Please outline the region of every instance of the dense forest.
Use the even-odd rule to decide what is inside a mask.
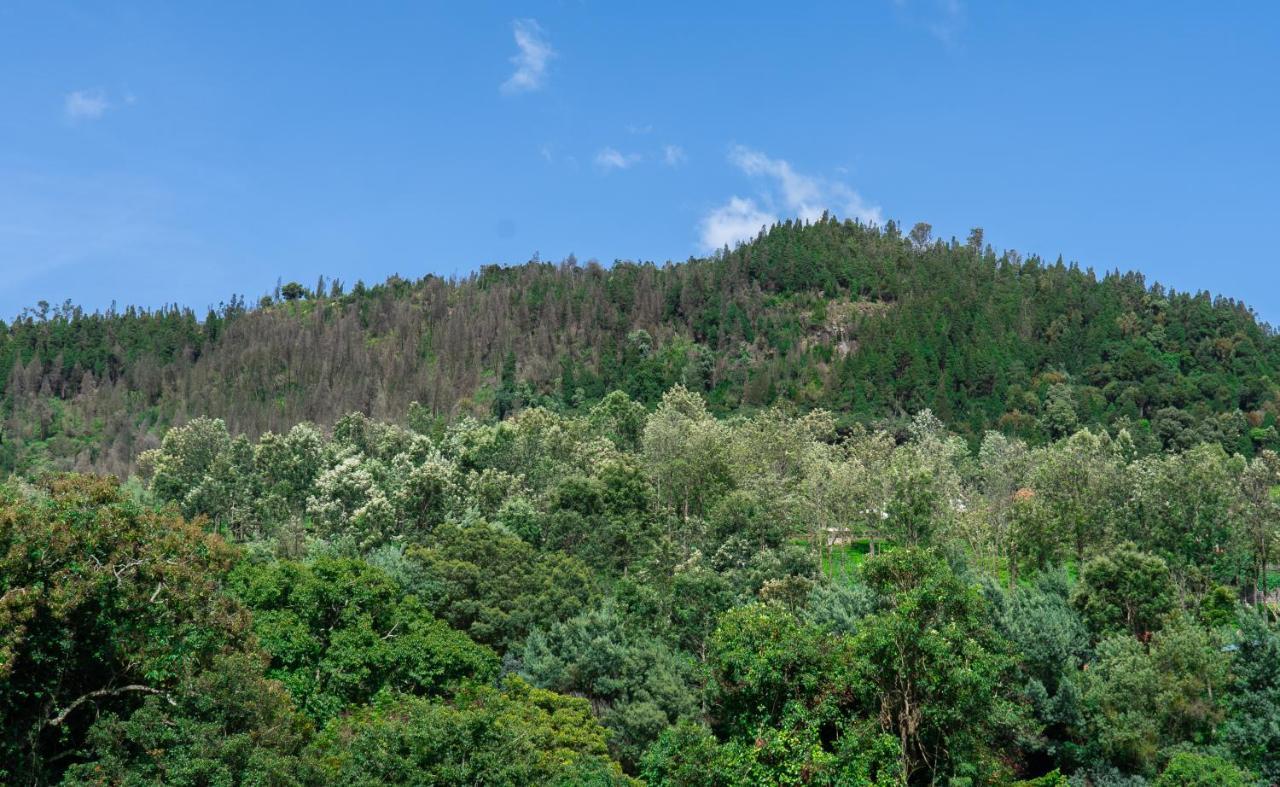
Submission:
[[[37,309],[0,328],[4,420],[0,493],[0,782],[13,784],[192,785],[995,785],[1113,787],[1280,784],[1280,385],[1280,339],[1241,303],[1149,287],[1138,274],[1105,274],[988,248],[976,229],[966,243],[934,241],[924,224],[907,233],[830,219],[781,224],[738,248],[683,263],[491,266],[462,281],[288,284],[251,306],[238,297],[199,320],[191,311]]]
[[[166,429],[201,414],[223,418],[234,433],[255,437],[308,421],[328,427],[349,411],[404,424],[415,401],[419,417],[502,416],[525,405],[576,413],[616,389],[651,407],[674,384],[700,391],[718,415],[785,402],[837,412],[842,422],[901,429],[910,414],[928,408],[974,446],[989,429],[1039,444],[1086,426],[1127,429],[1142,451],[1187,448],[1206,440],[1247,456],[1280,446],[1274,423],[1280,411],[1280,339],[1242,303],[1149,286],[1138,274],[1106,274],[1007,251],[998,257],[975,229],[965,243],[936,241],[923,223],[904,236],[891,222],[884,229],[826,218],[816,223],[785,222],[736,249],[678,264],[539,262],[508,268],[489,266],[462,280],[394,278],[376,287],[320,279],[312,288],[290,282],[252,306],[237,296],[201,317],[188,309],[118,310],[89,314],[72,306],[40,305],[0,328],[0,412],[5,424],[0,469],[28,472],[44,468],[129,474],[138,453],[155,447]]]

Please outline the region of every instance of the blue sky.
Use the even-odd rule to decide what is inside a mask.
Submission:
[[[873,220],[929,221],[944,238],[982,226],[992,244],[1103,269],[1136,269],[1177,289],[1203,289],[1241,299],[1280,324],[1280,258],[1271,234],[1280,211],[1280,4],[978,2],[974,0],[886,0],[831,4],[551,3],[73,3],[3,0],[0,17],[0,317],[42,300],[86,305],[182,303],[200,309],[240,292],[254,299],[283,279],[381,280],[389,275],[462,274],[486,263],[544,258],[679,260],[734,238],[771,218],[831,211]]]

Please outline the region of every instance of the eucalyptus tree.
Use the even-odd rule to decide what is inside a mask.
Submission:
[[[1235,547],[1239,545],[1237,515],[1238,478],[1246,466],[1242,458],[1228,456],[1217,444],[1202,444],[1186,452],[1145,457],[1135,462],[1126,505],[1130,537],[1167,561],[1186,592],[1204,593],[1215,582],[1231,581],[1239,576],[1247,561]]]
[[[1040,535],[1051,538],[1060,536],[1066,541],[1077,563],[1083,563],[1088,552],[1102,550],[1116,535],[1117,513],[1124,498],[1126,470],[1116,445],[1107,434],[1084,430],[1038,451],[1031,482],[1036,504],[1050,521],[1049,526],[1038,530]],[[1041,546],[1038,552],[1049,553],[1053,551]]]
[[[1239,476],[1239,496],[1235,513],[1241,547],[1250,555],[1252,580],[1256,592],[1265,600],[1269,595],[1268,568],[1280,537],[1280,456],[1272,451],[1264,451],[1248,463]]]
[[[687,521],[691,516],[705,516],[711,504],[733,485],[729,451],[730,429],[710,414],[702,397],[678,385],[666,393],[645,426],[642,438],[642,448],[650,474],[658,490],[660,500]]]

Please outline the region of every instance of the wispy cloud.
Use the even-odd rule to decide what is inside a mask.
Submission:
[[[103,90],[75,90],[65,96],[63,106],[65,118],[73,121],[94,120],[101,118],[113,106]]]
[[[685,152],[681,146],[668,144],[663,149],[663,161],[668,166],[674,167],[680,165],[686,160],[686,156]]]
[[[736,244],[754,237],[761,229],[779,221],[777,216],[758,207],[754,200],[734,196],[726,203],[714,209],[703,218],[700,227],[701,242],[705,250],[711,251]]]
[[[727,202],[709,212],[700,224],[702,246],[709,251],[754,237],[762,225],[776,222],[778,212],[810,222],[820,218],[824,211],[870,223],[881,223],[882,215],[879,207],[869,203],[846,183],[798,173],[786,160],[772,158],[761,152],[739,145],[730,150],[728,161],[748,176],[766,179],[769,183],[763,194],[763,205],[758,205],[755,200],[734,196]]]
[[[653,130],[653,124],[628,124],[626,127],[627,132],[634,135],[642,135],[651,133]]]
[[[625,154],[611,147],[606,147],[599,151],[595,158],[595,165],[605,171],[628,169],[642,160],[642,156],[638,153]]]
[[[501,85],[502,92],[509,94],[536,91],[545,85],[549,63],[556,55],[540,25],[534,19],[521,19],[513,22],[514,37],[518,52],[511,59],[516,71]]]

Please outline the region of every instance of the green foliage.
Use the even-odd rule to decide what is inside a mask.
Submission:
[[[1135,480],[1129,506],[1135,533],[1139,533],[1152,551],[1190,578],[1198,588],[1206,589],[1214,583],[1234,577],[1239,569],[1239,552],[1230,548],[1237,525],[1234,510],[1239,492],[1238,479],[1244,469],[1240,457],[1230,457],[1218,446],[1205,444],[1177,453],[1145,457],[1134,465]],[[1218,549],[1206,551],[1205,544],[1214,545]]]
[[[467,632],[473,639],[503,652],[519,646],[533,628],[565,620],[581,611],[592,593],[593,579],[586,566],[576,559],[563,553],[538,554],[529,544],[512,535],[479,523],[465,526],[446,526],[437,531],[429,546],[410,548],[409,581],[430,610],[453,626]]]
[[[473,784],[498,785],[623,785],[632,783],[607,756],[606,733],[592,717],[588,703],[531,687],[518,678],[511,678],[501,690],[476,685],[465,690],[452,703],[440,704],[413,697],[387,696],[355,714],[332,720],[313,745],[318,776],[323,783],[361,787],[390,784],[439,785]]]
[[[1128,771],[1152,776],[1161,750],[1181,742],[1209,744],[1214,729],[1224,716],[1223,703],[1229,677],[1229,660],[1215,634],[1181,621],[1153,635],[1148,646],[1125,633],[1100,641],[1095,659],[1082,674],[1083,697],[1089,745],[1096,746],[1102,757]]]
[[[1056,769],[1051,772],[1040,777],[1016,782],[1016,787],[1070,787],[1071,782]]]
[[[249,617],[239,605],[219,594],[220,578],[236,555],[223,541],[167,514],[147,510],[127,500],[112,481],[69,477],[51,479],[39,490],[0,486],[0,731],[0,775],[6,783],[55,783],[66,768],[70,781],[92,777],[110,781],[136,764],[153,781],[196,784],[212,773],[238,779],[247,774],[288,771],[284,764],[301,744],[304,725],[294,717],[290,700],[277,683],[266,680],[249,635]]]
[[[1232,683],[1227,700],[1228,716],[1219,733],[1220,738],[1232,753],[1236,762],[1258,774],[1263,780],[1274,782],[1280,780],[1280,629],[1259,614],[1241,614],[1239,629],[1232,644]]]
[[[1161,558],[1138,551],[1131,545],[1122,545],[1111,554],[1094,557],[1081,568],[1080,582],[1072,598],[1072,602],[1089,624],[1092,631],[1100,635],[1123,630],[1136,636],[1145,636],[1163,626],[1163,618],[1173,610],[1175,602],[1175,589],[1166,564]]]
[[[214,496],[207,493],[202,494],[202,487],[214,485],[214,480],[206,478],[230,447],[231,441],[226,425],[222,420],[201,417],[191,421],[182,428],[169,430],[159,450],[146,458],[152,474],[152,488],[160,499],[178,501],[187,516],[209,512],[209,498]]]
[[[1153,783],[1153,787],[1246,787],[1255,783],[1251,775],[1234,764],[1217,756],[1185,752],[1176,753],[1157,779]]]
[[[1016,406],[1032,415],[974,440],[951,431],[957,404],[934,390],[925,410],[869,428],[823,409],[821,377],[785,392],[787,377],[752,366],[765,344],[789,355],[818,341],[809,331],[869,331],[886,313],[839,300],[837,276],[821,285],[835,295],[770,291],[759,315],[748,300],[725,309],[763,345],[742,345],[740,362],[640,322],[620,336],[621,368],[606,373],[573,359],[558,366],[572,403],[545,398],[522,376],[540,367],[515,343],[516,362],[487,383],[509,394],[500,421],[414,408],[411,429],[355,412],[333,420],[331,429],[282,417],[252,442],[242,420],[180,417],[125,488],[77,478],[0,486],[0,694],[9,781],[125,783],[616,783],[629,773],[659,784],[1134,784],[1159,777],[1180,754],[1218,757],[1264,779],[1277,779],[1277,637],[1264,599],[1275,583],[1277,456],[1263,449],[1250,458],[1187,442],[1201,427],[1171,413],[1104,431],[1109,399],[1062,370],[1016,371]],[[292,319],[342,319],[326,299],[277,307]],[[1182,759],[1174,773],[1232,774],[1215,761]],[[365,289],[354,299],[367,326],[382,320]],[[679,311],[684,295],[668,292],[656,307]],[[795,394],[807,407],[758,405]],[[560,296],[546,287],[527,296],[542,305]],[[617,274],[642,280],[652,272],[622,265]],[[614,374],[635,396],[602,388]],[[492,271],[489,289],[522,274]],[[851,358],[823,355],[832,375]],[[487,413],[492,396],[464,408]],[[919,258],[946,247],[916,244]],[[703,313],[705,330],[729,330]]]
[[[853,706],[853,658],[848,640],[830,637],[815,627],[806,626],[787,611],[774,605],[752,605],[725,612],[710,642],[707,660],[712,679],[707,690],[715,726],[727,737],[751,736],[759,728],[782,726],[785,720],[803,717],[806,724],[832,724]]]
[[[646,462],[663,502],[686,518],[705,514],[712,503],[729,484],[728,449],[725,427],[709,413],[702,398],[678,385],[664,396],[656,411],[646,424],[642,440]]]
[[[539,541],[545,546],[579,556],[589,564],[623,570],[650,551],[657,536],[653,502],[654,492],[642,469],[629,462],[606,460],[592,476],[575,475],[561,480],[550,490],[547,502],[549,510]]]
[[[71,765],[64,776],[63,784],[148,784],[196,787],[212,784],[302,785],[307,761],[302,748],[312,731],[308,722],[293,711],[291,696],[279,683],[263,679],[265,660],[253,654],[217,655],[203,671],[187,674],[175,689],[176,707],[157,696],[148,696],[136,710],[126,715],[106,710],[87,731],[83,754],[89,761]]]
[[[990,626],[991,611],[975,587],[964,584],[940,558],[927,550],[897,549],[865,562],[861,577],[879,598],[879,610],[861,622],[852,643],[857,665],[854,687],[861,701],[875,712],[883,729],[900,740],[903,771],[909,781],[935,781],[948,773],[986,780],[995,779],[1002,767],[995,755],[1027,725],[1011,687],[1015,664],[1009,644]]]
[[[1099,274],[1078,265],[942,241],[921,245],[896,230],[825,217],[815,222],[784,222],[737,249],[669,266],[621,261],[610,267],[534,261],[519,267],[489,266],[456,282],[433,276],[325,292],[290,282],[252,308],[236,297],[201,320],[190,310],[84,312],[70,304],[32,309],[0,328],[0,406],[10,438],[0,445],[0,469],[85,468],[126,474],[140,446],[193,413],[220,416],[235,433],[260,434],[310,420],[329,425],[354,409],[401,420],[415,401],[432,417],[492,415],[502,419],[534,406],[586,409],[614,389],[650,406],[676,383],[706,394],[717,413],[782,402],[828,408],[864,422],[927,409],[974,441],[991,428],[1037,443],[1068,435],[1081,426],[1129,427],[1146,449],[1186,449],[1207,441],[1247,455],[1277,446],[1275,422],[1280,346],[1275,335],[1241,302],[1149,286],[1139,273]]]
[[[693,687],[692,659],[672,651],[665,643],[644,631],[637,631],[622,618],[614,604],[609,603],[530,636],[523,652],[522,672],[537,685],[590,699],[602,723],[613,732],[611,748],[625,765],[634,765],[660,732],[680,719],[690,717],[698,708],[698,699]]]
[[[304,287],[297,282],[290,282],[280,287],[280,296],[287,301],[294,301],[305,297],[306,291]]]
[[[489,681],[497,675],[497,656],[431,615],[415,596],[409,596],[384,572],[360,560],[322,558],[310,564],[276,560],[263,564],[243,562],[229,575],[230,591],[254,612],[254,630],[271,659],[270,676],[280,680],[309,715],[322,722],[385,691],[437,696],[457,687],[464,680]]]
[[[998,628],[1021,656],[1019,665],[1023,686],[1022,693],[1030,705],[1031,713],[1043,731],[1042,749],[1051,754],[1070,742],[1082,723],[1079,688],[1075,676],[1090,657],[1090,639],[1085,624],[1068,602],[1065,576],[1047,574],[1041,576],[1036,584],[1022,585],[1006,592],[989,585],[986,596],[992,599]]]
[[[667,730],[646,756],[641,773],[647,784],[671,787],[746,787],[763,784],[782,785],[864,785],[868,787],[895,787],[902,784],[897,742],[892,736],[879,733],[866,724],[848,730],[842,735],[835,751],[829,751],[819,738],[819,728],[808,726],[781,730],[761,729],[755,738],[718,743],[708,728],[686,723]]]

